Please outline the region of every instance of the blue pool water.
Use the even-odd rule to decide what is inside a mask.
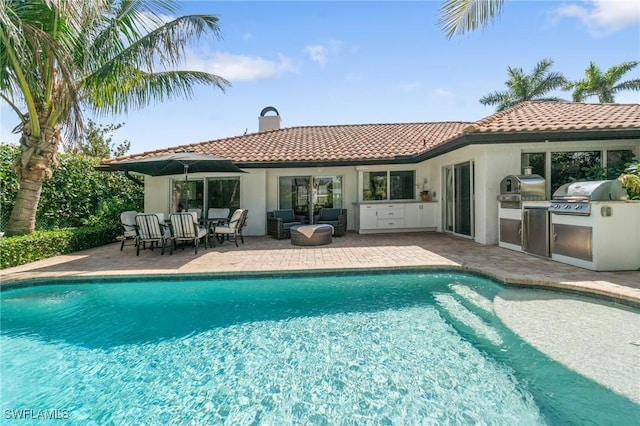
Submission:
[[[8,290],[1,292],[0,382],[3,423],[22,417],[66,417],[72,424],[305,424],[370,424],[374,425],[461,424],[535,425],[632,424],[640,417],[640,406],[546,358],[507,329],[492,312],[491,301],[503,288],[486,278],[459,274],[410,272],[381,274],[189,279],[180,278],[70,282]]]

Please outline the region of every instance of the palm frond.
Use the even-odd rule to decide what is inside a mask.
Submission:
[[[112,80],[103,81],[94,85],[87,85],[88,89],[85,95],[85,100],[96,112],[104,114],[109,113],[118,114],[140,109],[150,104],[177,99],[192,99],[194,86],[198,84],[213,85],[223,91],[230,83],[220,77],[208,73],[193,71],[171,71],[156,73],[148,73],[130,68],[127,72],[129,78],[125,80],[119,77]]]
[[[613,88],[614,92],[625,90],[640,91],[640,79],[635,79],[633,80],[629,80],[621,83],[617,85]]]
[[[455,35],[461,35],[467,32],[474,31],[479,27],[488,25],[491,19],[500,14],[504,0],[445,0],[439,11],[439,19],[437,24],[445,33],[447,38],[451,38]]]
[[[614,83],[618,82],[626,73],[630,71],[637,66],[640,62],[636,61],[632,61],[616,65],[610,68],[605,72],[603,77],[608,81]]]

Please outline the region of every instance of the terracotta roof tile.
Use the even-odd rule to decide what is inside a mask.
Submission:
[[[487,117],[474,123],[465,122],[371,124],[293,127],[167,148],[103,161],[106,164],[126,159],[138,159],[181,150],[188,150],[230,159],[237,163],[314,162],[385,160],[424,153],[440,145],[469,133],[551,132],[558,131],[619,129],[640,129],[640,104],[587,104],[581,103],[529,101]]]
[[[522,103],[512,108],[492,115],[475,123],[476,132],[521,132],[583,130],[625,129],[640,129],[640,104],[590,104],[580,103],[531,101]]]
[[[398,156],[409,156],[424,152],[443,142],[461,134],[463,128],[471,124],[467,122],[443,122],[434,123],[371,124],[293,127],[174,147],[118,158],[104,163],[126,159],[138,159],[180,150],[188,150],[226,158],[238,163],[309,161],[353,161],[393,159]]]

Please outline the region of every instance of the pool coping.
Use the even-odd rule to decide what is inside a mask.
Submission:
[[[561,293],[585,296],[600,300],[616,303],[640,310],[640,297],[619,292],[621,286],[600,282],[587,286],[583,283],[579,285],[559,282],[528,279],[517,277],[505,277],[479,268],[462,265],[427,265],[413,266],[406,266],[354,268],[322,268],[299,270],[261,271],[250,271],[192,272],[179,274],[182,280],[190,280],[208,277],[217,279],[240,278],[314,276],[331,274],[336,275],[352,275],[372,273],[413,272],[438,273],[458,272],[490,279],[505,287],[522,288],[529,288],[554,291]],[[73,276],[57,276],[37,277],[3,281],[0,286],[0,292],[62,282],[68,283],[89,281],[93,283],[113,281],[121,281],[136,277],[137,280],[146,281],[160,278],[164,279],[178,275],[175,271],[165,273],[135,274],[118,274],[98,276],[93,275]]]

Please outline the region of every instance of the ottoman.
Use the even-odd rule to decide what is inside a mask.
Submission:
[[[308,246],[313,246],[329,244],[332,242],[333,226],[325,224],[320,224],[316,225],[304,225],[291,227],[291,245]]]

